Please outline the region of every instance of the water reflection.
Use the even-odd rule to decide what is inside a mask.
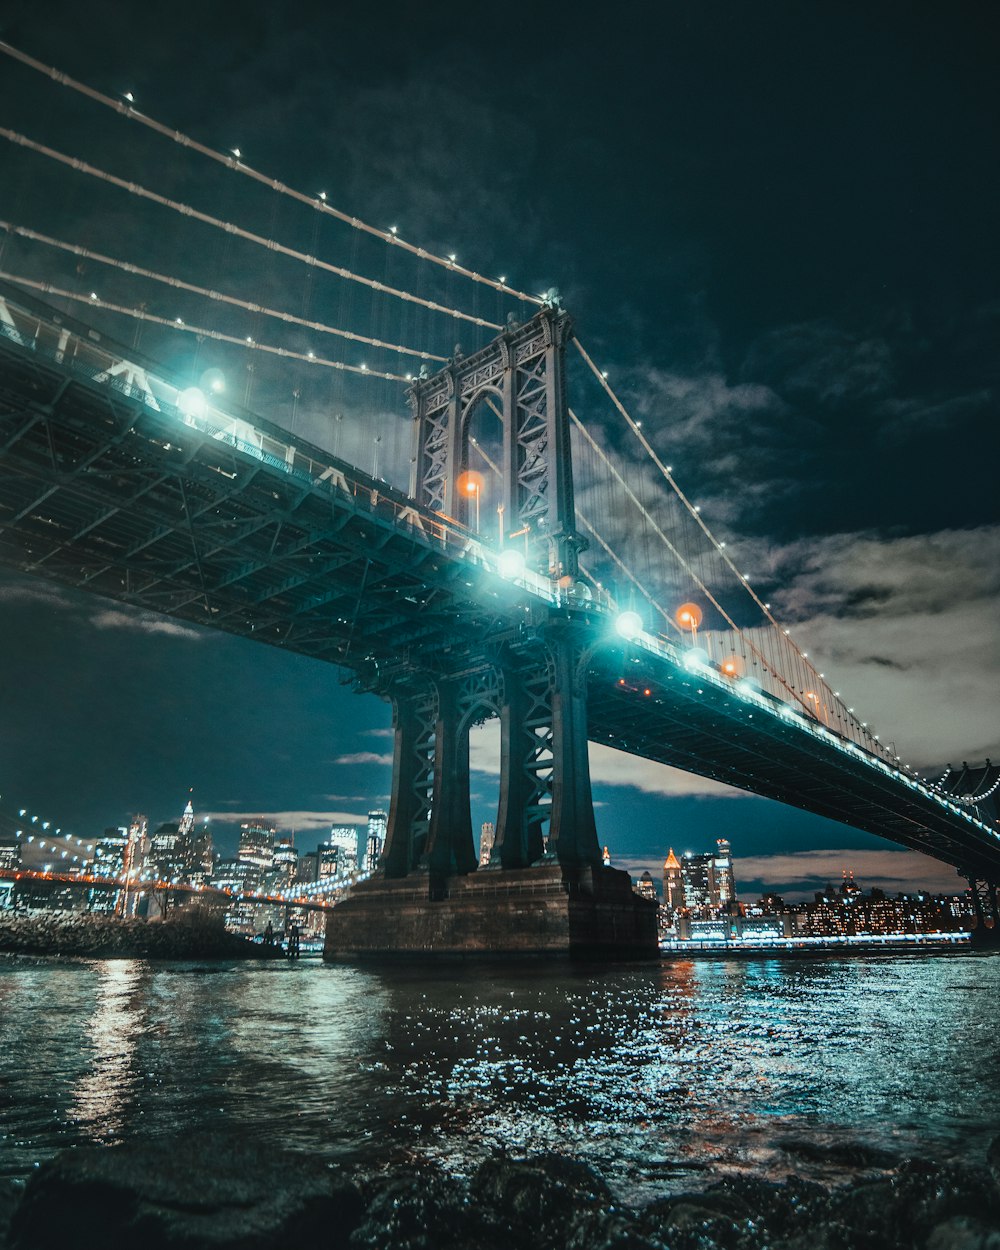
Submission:
[[[328,1159],[376,1162],[431,1157],[464,1174],[493,1150],[565,1150],[594,1163],[627,1198],[689,1186],[691,1171],[751,1169],[774,1177],[793,1169],[834,1180],[858,1143],[931,1153],[981,1149],[1000,1120],[1000,960],[962,954],[914,959],[678,960],[641,968],[441,968],[379,971],[314,964],[218,965],[69,964],[0,960],[0,1173],[24,1174],[38,1158],[74,1141],[225,1127]]]
[[[87,1137],[100,1142],[111,1142],[120,1139],[128,1121],[136,1090],[136,1042],[143,1029],[145,1017],[144,989],[150,974],[149,965],[137,960],[111,960],[100,963],[95,1008],[87,1026],[87,1044],[91,1066],[75,1084],[68,1113]]]

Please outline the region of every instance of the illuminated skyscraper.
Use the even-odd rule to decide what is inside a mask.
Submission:
[[[490,862],[491,853],[494,845],[495,837],[495,827],[493,822],[486,821],[482,825],[481,830],[479,864],[482,867],[487,866]]]
[[[714,866],[715,858],[711,853],[695,855],[689,852],[685,854],[681,862],[681,871],[685,903],[685,907],[695,915],[708,918],[712,911],[717,909],[717,895]]]
[[[371,873],[376,869],[384,847],[388,821],[388,814],[380,809],[368,813],[368,820],[365,853],[363,867],[365,871]]]
[[[336,849],[336,876],[343,876],[358,872],[358,829],[354,826],[333,826],[331,830],[326,846]]]
[[[273,857],[273,870],[281,878],[283,883],[290,883],[296,879],[298,864],[298,852],[294,846],[292,837],[278,839],[275,843]]]
[[[730,843],[725,839],[717,839],[717,852],[714,859],[713,866],[715,896],[713,902],[714,906],[721,909],[736,901],[736,891]]]
[[[681,864],[671,847],[663,869],[663,896],[665,905],[675,911],[681,909],[685,906],[684,889]]]
[[[273,864],[276,828],[264,818],[260,817],[241,824],[238,854],[238,859],[255,867],[262,873],[270,870]]]

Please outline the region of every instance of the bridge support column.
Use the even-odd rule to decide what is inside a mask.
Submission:
[[[551,821],[549,835],[549,852],[554,853],[566,873],[572,874],[587,866],[601,866],[601,851],[596,832],[589,767],[585,673],[582,649],[567,638],[556,636],[551,644],[554,667],[552,698],[552,749],[553,761]]]
[[[977,946],[1000,946],[1000,898],[998,894],[1000,887],[997,882],[988,881],[970,877],[969,882],[971,891],[976,923],[972,935],[972,943]]]
[[[438,682],[438,715],[435,730],[434,778],[432,808],[425,857],[431,875],[430,889],[431,897],[441,897],[446,890],[446,879],[453,875],[464,875],[474,871],[478,863],[471,827],[469,774],[469,721],[463,714],[458,683],[452,680]]]
[[[551,676],[546,666],[540,671],[509,668],[504,673],[504,696],[500,714],[501,729],[500,792],[497,826],[491,861],[507,869],[523,868],[541,859],[544,852],[542,825],[549,812],[548,794],[552,768],[551,733]]]
[[[380,870],[386,877],[405,877],[420,860],[424,852],[427,840],[434,773],[435,733],[437,717],[437,696],[429,681],[424,687],[398,689],[392,693],[394,741],[392,786],[385,846],[380,863]]]

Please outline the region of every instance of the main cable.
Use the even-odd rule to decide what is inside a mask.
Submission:
[[[425,360],[446,363],[448,358],[417,349],[409,348],[345,330],[252,303],[120,260],[78,245],[72,244],[5,221],[0,220],[0,230],[87,259],[113,267],[127,273],[156,281],[172,287],[241,309],[328,334]]]
[[[402,300],[420,304],[433,311],[489,329],[502,330],[500,325],[384,284],[286,246],[206,213],[100,169],[78,158],[69,156],[5,127],[0,127],[0,137],[59,163],[142,198],[168,208],[175,212],[226,232],[268,250],[334,274],[339,277]]]
[[[328,204],[323,196],[310,196],[256,170],[243,162],[240,156],[221,153],[133,108],[131,102],[116,100],[0,40],[0,51],[57,82],[113,110],[123,117],[137,122],[183,147],[188,148],[283,195],[305,204],[350,226],[469,279],[526,302],[541,305],[545,300],[520,291],[508,285],[505,280],[493,280],[458,264],[454,258],[441,256],[401,239],[395,229],[382,230]]]
[[[236,345],[257,351],[341,371],[403,383],[411,380],[404,376],[306,354],[258,342],[251,337],[241,338],[203,327],[191,326],[181,321],[158,316],[142,309],[128,307],[103,300],[93,294],[89,296],[63,289],[54,285],[0,270],[0,278],[19,285],[142,321],[160,325],[175,331]]]

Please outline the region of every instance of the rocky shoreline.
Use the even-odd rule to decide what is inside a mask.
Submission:
[[[282,957],[284,953],[280,948],[265,946],[226,932],[220,912],[206,908],[191,907],[180,910],[167,921],[151,923],[141,919],[120,919],[113,916],[81,912],[42,912],[28,913],[0,912],[0,952],[25,955],[53,955],[95,958],[131,958],[193,960],[210,959],[253,959]]]
[[[596,1170],[566,1156],[547,1154],[519,1160],[499,1154],[483,1163],[470,1179],[458,1179],[427,1165],[375,1174],[324,1166],[311,1156],[286,1152],[228,1137],[207,1135],[68,1150],[39,1167],[22,1191],[0,1191],[0,1245],[12,1250],[59,1250],[134,1244],[152,1250],[271,1250],[300,1246],[361,1250],[1000,1250],[1000,1137],[995,1140],[983,1164],[960,1167],[910,1159],[833,1190],[795,1177],[778,1184],[741,1176],[723,1178],[699,1191],[664,1197],[638,1209],[621,1205]]]

